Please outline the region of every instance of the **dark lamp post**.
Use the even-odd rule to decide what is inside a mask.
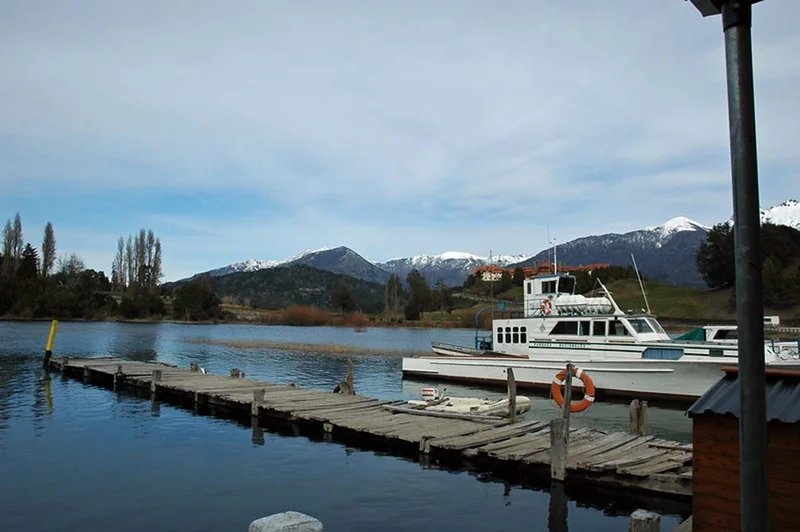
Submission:
[[[751,5],[761,0],[691,0],[692,4],[705,16],[721,14],[725,46],[732,180],[733,189],[736,295],[738,334],[738,357],[740,405],[739,426],[741,531],[746,532],[764,532],[769,530],[769,492],[767,470],[767,456],[762,266],[760,235],[760,209],[757,166],[751,35]]]

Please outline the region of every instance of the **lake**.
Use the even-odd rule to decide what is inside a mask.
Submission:
[[[406,530],[423,527],[439,531],[566,530],[563,524],[548,523],[551,498],[548,487],[514,483],[479,472],[449,471],[373,451],[265,432],[263,444],[253,442],[250,427],[222,418],[196,415],[190,411],[164,403],[153,413],[150,401],[47,374],[40,366],[50,323],[0,322],[0,495],[5,511],[0,514],[1,531],[89,530],[180,530],[245,531],[252,519],[292,509],[318,517],[330,531]],[[349,328],[216,325],[94,323],[60,323],[54,356],[118,356],[133,360],[157,360],[186,367],[194,361],[211,373],[228,374],[234,366],[245,371],[248,377],[328,391],[346,377],[347,355],[325,353],[328,345],[350,346],[380,355],[352,355],[357,393],[387,399],[418,398],[421,386],[433,384],[455,395],[500,397],[504,391],[401,379],[401,354],[387,355],[385,351],[428,352],[431,340],[471,345],[473,331],[448,329],[370,328],[360,334]],[[568,530],[627,530],[627,514],[639,506],[662,512],[662,530],[669,531],[691,510],[687,505],[650,499],[637,501],[618,493],[595,489],[578,491],[567,486]],[[682,411],[649,408],[649,431],[665,438],[690,441],[691,424]],[[618,430],[628,429],[627,405],[598,403],[586,415],[574,417],[573,426],[588,425]],[[536,397],[527,419],[550,419],[559,412],[547,397]],[[306,343],[303,349],[264,347],[231,347],[225,342]],[[319,353],[310,351],[307,344],[320,344]],[[562,503],[563,492],[557,491],[553,502]]]

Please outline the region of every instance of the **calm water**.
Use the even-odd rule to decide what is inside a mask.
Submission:
[[[205,416],[165,404],[153,413],[150,401],[46,374],[40,367],[49,324],[0,322],[0,502],[0,530],[166,530],[245,531],[252,519],[291,509],[321,518],[327,530],[354,531],[428,529],[440,531],[565,530],[563,526],[548,524],[551,495],[546,489],[510,484],[483,474],[439,470],[408,460],[330,443],[266,433],[263,445],[253,443],[250,428],[229,420]],[[158,360],[185,366],[195,361],[212,373],[228,373],[233,366],[243,369],[249,377],[330,390],[346,375],[346,357],[271,349],[240,349],[196,341],[253,340],[351,345],[378,350],[428,351],[431,339],[470,344],[473,333],[461,330],[372,329],[363,334],[342,328],[304,328],[219,325],[61,323],[56,342],[55,355],[86,356],[114,355],[139,360]],[[625,501],[616,493],[567,491],[568,528],[574,531],[627,530],[627,513],[640,506],[664,513],[662,530],[672,530],[688,507],[656,500]],[[423,382],[402,381],[400,356],[354,356],[357,393],[384,398],[417,398]],[[674,439],[688,440],[690,424],[682,412],[651,408],[649,422],[652,432]],[[572,423],[626,429],[627,406],[598,404],[587,414]],[[545,397],[537,399],[528,419],[550,419],[558,411]],[[501,396],[501,391],[439,384],[455,395]],[[564,503],[558,493],[552,502],[555,507]]]

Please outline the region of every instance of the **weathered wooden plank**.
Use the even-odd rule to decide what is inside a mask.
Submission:
[[[471,447],[475,447],[506,439],[529,432],[540,430],[548,426],[543,422],[531,421],[531,422],[509,425],[502,427],[495,427],[466,436],[459,436],[437,439],[431,442],[431,448],[435,448],[455,450],[462,450]]]
[[[642,447],[646,447],[647,443],[654,438],[651,436],[638,437],[610,450],[606,453],[603,453],[585,458],[575,466],[580,469],[586,469],[592,471],[603,471],[606,463],[629,455],[630,452]]]

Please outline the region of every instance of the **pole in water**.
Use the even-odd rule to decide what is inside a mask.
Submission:
[[[44,362],[43,363],[45,370],[49,367],[50,360],[52,357],[52,348],[55,340],[58,324],[58,320],[53,320],[51,324],[50,332],[46,346]]]

